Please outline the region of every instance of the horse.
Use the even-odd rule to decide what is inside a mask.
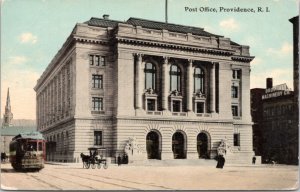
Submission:
[[[82,152],[80,155],[82,159],[83,165],[84,168],[84,163],[89,161],[90,160],[90,156],[88,155],[84,155]]]

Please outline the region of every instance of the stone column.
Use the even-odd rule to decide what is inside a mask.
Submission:
[[[169,66],[168,64],[168,60],[169,58],[168,57],[164,57],[164,62],[162,66],[162,107],[163,111],[164,111],[168,110],[168,95],[169,85],[168,66]]]
[[[136,63],[136,67],[135,84],[135,95],[136,109],[141,109],[142,107],[142,92],[141,83],[144,81],[141,79],[141,75],[142,71],[141,72],[142,66],[142,55],[140,54],[136,54],[136,59],[137,57]]]
[[[188,66],[187,69],[187,111],[190,112],[193,110],[192,102],[193,92],[193,73],[192,66],[193,60],[189,60]]]
[[[210,77],[210,112],[213,113],[215,112],[215,63],[212,63]]]

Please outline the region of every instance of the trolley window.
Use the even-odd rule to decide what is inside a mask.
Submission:
[[[43,151],[42,142],[39,142],[38,145],[38,149],[39,151]]]
[[[37,142],[28,142],[27,149],[29,151],[37,151]]]

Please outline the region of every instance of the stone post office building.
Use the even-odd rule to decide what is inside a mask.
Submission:
[[[207,32],[202,28],[167,23],[135,18],[130,18],[124,22],[109,19],[107,14],[100,18],[92,18],[88,21],[76,24],[72,32],[37,82],[35,87],[37,104],[37,118],[38,130],[43,133],[48,142],[48,148],[47,159],[53,161],[78,161],[81,152],[87,153],[87,147],[105,147],[109,152],[110,156],[115,157],[119,154],[123,154],[126,144],[130,140],[134,140],[142,159],[170,159],[179,158],[184,159],[213,158],[217,153],[217,148],[222,140],[226,141],[230,151],[232,161],[250,163],[253,155],[252,136],[252,126],[250,112],[250,62],[253,58],[249,53],[249,46],[240,45],[227,38]]]

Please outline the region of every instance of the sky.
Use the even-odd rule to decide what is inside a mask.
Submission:
[[[44,0],[1,0],[1,117],[3,117],[8,86],[10,90],[12,111],[15,119],[36,119],[36,100],[34,88],[36,82],[70,34],[76,24],[84,22],[93,17],[102,18],[102,14],[109,14],[112,20],[126,21],[130,17],[140,18],[165,22],[165,0]],[[264,88],[266,77],[272,77],[274,85],[285,83],[293,89],[293,75],[292,70],[293,62],[292,25],[288,20],[298,14],[298,0],[168,0],[168,22],[177,24],[200,27],[211,33],[222,35],[240,44],[250,46],[250,54],[256,58],[251,62],[251,88]],[[231,8],[253,8],[256,13],[226,12],[219,12],[220,7]],[[200,11],[200,7],[215,8],[218,12],[210,12]],[[258,12],[256,7],[268,8],[270,12]]]

